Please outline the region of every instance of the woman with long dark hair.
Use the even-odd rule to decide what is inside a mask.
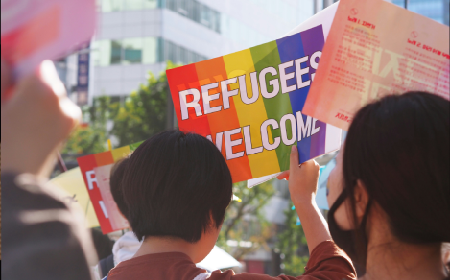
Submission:
[[[449,275],[441,256],[441,246],[443,242],[450,242],[449,127],[449,101],[435,95],[423,92],[411,92],[401,95],[388,96],[359,110],[355,116],[348,131],[343,149],[337,158],[337,165],[330,175],[328,182],[328,202],[331,207],[328,216],[329,229],[333,239],[351,258],[361,279],[448,279]]]

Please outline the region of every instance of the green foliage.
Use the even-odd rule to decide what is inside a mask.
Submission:
[[[259,248],[263,247],[269,249],[267,244],[271,239],[273,235],[272,225],[268,222],[260,212],[263,206],[270,200],[273,195],[273,189],[271,181],[266,182],[251,189],[247,188],[247,181],[233,184],[233,194],[243,201],[232,201],[227,209],[225,220],[216,245],[232,254],[234,258],[239,260],[247,254]],[[232,247],[227,244],[226,240],[241,241],[249,241],[252,245],[251,247],[235,246]],[[243,220],[244,216],[248,219]]]
[[[119,138],[119,146],[122,146],[139,141],[144,140],[166,128],[167,116],[167,100],[170,93],[165,74],[161,75],[157,80],[151,73],[147,85],[141,85],[136,92],[132,92],[130,96],[123,105],[118,104],[114,104],[117,112],[114,118],[114,125],[111,133]]]
[[[119,147],[147,139],[153,135],[170,127],[168,113],[173,111],[168,108],[173,106],[171,102],[170,92],[165,71],[161,73],[157,79],[150,71],[147,85],[140,85],[138,90],[131,93],[130,97],[126,100],[125,104],[115,104],[111,107],[115,112],[115,117],[113,118],[114,124],[111,134],[117,136],[119,141]],[[168,61],[166,70],[179,66]]]
[[[283,255],[284,253],[284,259],[282,259],[282,272],[287,275],[300,275],[304,273],[304,268],[306,265],[309,258],[308,249],[306,243],[306,239],[301,225],[296,225],[297,217],[296,211],[292,209],[293,204],[291,201],[289,209],[285,211],[286,219],[286,229],[278,235],[278,247]]]
[[[106,126],[107,121],[111,116],[109,105],[110,105],[110,98],[105,96],[94,99],[92,107],[85,107],[83,110],[83,117],[90,120],[89,121],[72,132],[71,136],[68,139],[62,151],[63,154],[84,154],[99,153],[105,151],[106,143],[108,138]]]
[[[147,139],[153,135],[170,127],[168,120],[169,107],[173,106],[171,103],[170,93],[165,72],[160,73],[157,79],[150,71],[147,84],[140,84],[138,90],[131,93],[124,103],[118,102],[112,102],[110,97],[106,96],[94,98],[92,106],[83,108],[83,115],[87,125],[78,128],[72,134],[68,140],[62,152],[66,154],[77,154],[82,153],[86,154],[102,152],[106,150],[106,143],[108,138],[115,137],[118,139],[118,147],[127,145]],[[167,61],[167,70],[178,66],[180,66]],[[113,125],[110,131],[106,130],[108,121]]]

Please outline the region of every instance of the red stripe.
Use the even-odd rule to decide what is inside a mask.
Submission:
[[[112,227],[108,219],[104,215],[103,210],[98,202],[103,200],[99,189],[97,184],[93,181],[93,189],[89,191],[88,183],[86,175],[86,172],[93,171],[95,167],[99,166],[96,160],[96,155],[86,155],[88,156],[79,157],[77,160],[79,164],[86,187],[91,201],[95,211],[103,233],[105,234],[113,231]]]
[[[179,129],[182,131],[195,132],[203,136],[206,136],[211,134],[210,128],[207,116],[203,114],[203,107],[202,100],[199,101],[202,111],[202,115],[197,117],[194,108],[188,108],[189,119],[181,120],[180,102],[179,97],[179,92],[187,89],[194,88],[201,90],[200,85],[195,66],[195,64],[188,65],[172,69],[166,71],[167,77],[169,83],[175,110],[177,113]],[[194,100],[192,96],[188,96],[187,102]]]

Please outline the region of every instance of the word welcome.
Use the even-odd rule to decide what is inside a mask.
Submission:
[[[284,94],[309,86],[314,78],[315,74],[311,74],[311,80],[307,79],[304,82],[302,77],[310,72],[310,67],[301,67],[309,60],[311,68],[318,69],[318,59],[320,59],[321,51],[317,51],[310,56],[305,56],[298,59],[285,62],[278,65],[278,71],[273,67],[267,67],[261,70],[258,75],[256,71],[248,74],[250,78],[252,93],[250,98],[247,94],[246,75],[231,78],[220,82],[220,86],[221,92],[209,95],[209,90],[214,89],[219,87],[219,83],[210,83],[201,86],[201,92],[196,88],[179,91],[179,98],[181,114],[181,120],[189,119],[188,108],[194,108],[197,117],[230,108],[230,103],[229,98],[240,94],[241,99],[244,104],[249,105],[257,101],[261,93],[262,97],[268,99],[275,97],[279,92],[281,87],[281,93]],[[211,107],[210,102],[221,98],[222,94],[223,106],[219,106]],[[239,89],[229,90],[229,85],[239,83]],[[266,81],[269,74],[273,79],[267,82],[273,88],[269,91]],[[286,73],[286,69],[295,65],[295,72]],[[192,101],[188,102],[188,96],[192,96]],[[202,99],[203,109],[202,113],[202,107],[199,103]],[[279,74],[279,78],[274,78],[273,77]],[[293,83],[288,84],[293,79]]]
[[[226,159],[228,160],[241,157],[246,154],[249,155],[261,153],[265,150],[271,151],[276,149],[282,143],[287,146],[295,144],[305,138],[312,136],[320,131],[320,127],[316,127],[317,119],[304,115],[299,111],[294,114],[287,114],[281,117],[279,123],[274,119],[269,119],[263,122],[260,127],[262,146],[258,147],[253,147],[250,132],[250,126],[246,126],[241,128],[237,128],[229,131],[217,132],[215,136],[215,145],[221,152],[224,141]],[[274,130],[280,129],[281,136],[277,137],[272,138],[269,133],[269,129]],[[233,152],[233,147],[241,145],[243,141],[245,144],[245,151]],[[243,138],[236,139],[232,136],[242,135],[243,131]],[[210,134],[205,137],[214,143],[214,142]]]

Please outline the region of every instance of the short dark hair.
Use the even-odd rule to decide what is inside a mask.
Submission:
[[[450,102],[439,96],[424,92],[409,92],[402,95],[390,95],[360,109],[350,125],[346,139],[343,160],[344,191],[352,198],[358,178],[362,181],[367,189],[369,200],[378,203],[388,216],[392,233],[403,242],[419,244],[450,242],[450,225],[449,142]],[[368,253],[364,243],[365,228],[361,227],[355,230],[357,240],[356,246],[362,258]],[[355,202],[350,199],[352,218],[357,225]]]
[[[124,184],[123,191],[125,200],[129,208],[128,217],[132,229],[139,240],[148,236],[163,236],[178,237],[192,243],[199,241],[203,232],[211,225],[218,227],[223,223],[226,209],[232,198],[232,181],[230,173],[223,156],[214,144],[201,135],[176,131],[166,131],[153,136],[140,145],[131,155],[123,180]]]
[[[114,200],[122,214],[128,219],[127,215],[128,211],[128,207],[124,200],[122,188],[122,182],[127,165],[128,165],[129,160],[128,156],[115,163],[111,169],[110,174],[110,191]]]

